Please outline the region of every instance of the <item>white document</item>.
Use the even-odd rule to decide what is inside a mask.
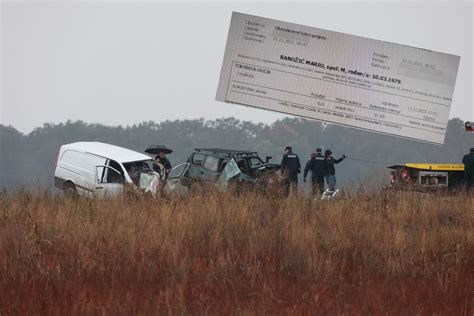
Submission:
[[[448,121],[460,57],[453,55],[300,25],[233,12],[217,93],[216,100],[270,110],[342,125],[434,143],[443,144]]]

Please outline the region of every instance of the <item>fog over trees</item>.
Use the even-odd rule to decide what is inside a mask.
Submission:
[[[467,153],[470,147],[474,147],[474,133],[464,132],[462,120],[452,118],[449,122],[444,146],[435,145],[333,125],[328,125],[315,121],[296,118],[287,118],[268,125],[242,121],[231,117],[211,121],[199,120],[184,120],[168,121],[157,123],[150,121],[126,127],[120,126],[115,127],[71,121],[59,124],[45,124],[26,135],[19,132],[13,127],[0,125],[0,186],[11,190],[22,187],[31,188],[46,188],[52,186],[54,178],[54,170],[59,148],[63,144],[80,141],[100,141],[143,152],[149,145],[164,144],[175,151],[169,157],[173,165],[184,162],[191,151],[198,147],[217,147],[258,151],[262,159],[267,155],[273,156],[272,162],[279,163],[285,146],[290,144],[299,156],[303,166],[316,147],[332,150],[336,158],[343,154],[347,155],[348,159],[336,166],[339,184],[362,183],[378,180],[385,181],[388,174],[387,166],[394,163],[419,162],[444,163],[460,163],[463,155]]]

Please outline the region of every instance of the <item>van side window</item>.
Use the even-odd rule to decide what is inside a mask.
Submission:
[[[100,183],[123,183],[124,181],[124,177],[122,174],[111,168],[106,166],[98,166],[96,167],[97,173],[97,182]]]
[[[124,181],[124,177],[122,174],[118,173],[113,169],[108,168],[107,172],[107,176],[106,183],[123,183]]]
[[[124,177],[122,168],[118,162],[111,160],[110,159],[106,165],[112,168],[106,168],[106,177],[103,182],[104,183],[123,183],[124,181]]]
[[[113,160],[108,160],[108,161],[107,165],[113,168],[122,173],[123,173],[123,171],[121,165],[117,162]]]

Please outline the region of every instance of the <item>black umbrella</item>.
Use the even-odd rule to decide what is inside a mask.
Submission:
[[[154,155],[156,155],[163,151],[166,153],[164,154],[169,154],[173,152],[174,151],[168,148],[164,145],[151,145],[153,146],[149,146],[145,151],[147,153]]]

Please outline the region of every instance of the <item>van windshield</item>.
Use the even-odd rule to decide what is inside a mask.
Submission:
[[[124,163],[123,164],[124,167],[134,184],[138,186],[140,182],[140,178],[142,173],[152,173],[153,171],[153,160],[149,160],[139,161]]]

